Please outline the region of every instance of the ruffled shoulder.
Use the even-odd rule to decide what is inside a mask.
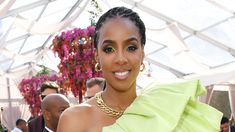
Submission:
[[[172,132],[187,132],[191,131],[192,132],[196,131],[205,132],[215,132],[219,131],[220,127],[220,122],[222,115],[222,113],[206,104],[201,103],[196,100],[198,96],[205,94],[205,88],[202,87],[199,81],[191,81],[179,83],[162,85],[158,85],[156,82],[148,86],[145,91],[138,96],[132,104],[128,107],[124,113],[113,125],[109,126],[103,128],[103,132],[153,132],[157,131]]]

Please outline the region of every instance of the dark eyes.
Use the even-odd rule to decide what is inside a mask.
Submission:
[[[127,50],[129,51],[133,51],[137,50],[137,46],[133,45],[129,45],[131,46],[128,46]]]
[[[103,50],[105,53],[110,53],[114,51],[114,48],[109,46],[108,47],[104,47]]]
[[[103,52],[107,53],[111,53],[115,51],[115,49],[113,47],[109,46],[108,47],[104,47],[103,50]],[[132,52],[138,49],[138,47],[134,45],[130,45],[127,47],[127,51]]]

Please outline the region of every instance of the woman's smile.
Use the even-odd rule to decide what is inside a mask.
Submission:
[[[128,78],[130,71],[128,70],[126,71],[119,71],[113,72],[115,77],[116,78],[120,80],[123,80]]]

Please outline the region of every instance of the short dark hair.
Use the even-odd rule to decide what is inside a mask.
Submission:
[[[138,14],[132,10],[125,7],[116,7],[111,9],[102,15],[99,19],[96,25],[94,37],[94,44],[95,48],[97,48],[99,37],[99,31],[100,29],[107,20],[111,18],[121,17],[122,18],[127,18],[134,23],[139,30],[139,34],[141,38],[141,44],[145,45],[146,39],[146,35],[145,30],[146,30],[145,26],[143,22],[140,18]]]
[[[89,88],[90,88],[95,85],[99,85],[100,88],[103,89],[105,88],[105,84],[106,82],[104,78],[98,77],[93,77],[95,78],[91,78],[86,81],[86,87]]]
[[[229,123],[229,119],[227,117],[223,116],[221,120],[221,124],[228,123]]]
[[[41,93],[45,91],[45,89],[49,89],[48,88],[56,90],[57,94],[59,92],[59,88],[60,88],[58,84],[56,82],[50,81],[46,81],[41,85],[40,92]]]
[[[16,122],[16,126],[18,126],[22,123],[26,123],[26,121],[22,119],[17,119]]]

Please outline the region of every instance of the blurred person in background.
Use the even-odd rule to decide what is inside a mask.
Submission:
[[[42,101],[47,95],[55,93],[59,93],[59,89],[60,89],[59,85],[55,82],[49,81],[45,81],[42,85],[40,89],[40,96]],[[39,116],[29,121],[28,126],[29,132],[43,132],[43,131],[45,127],[45,123],[42,115]]]
[[[10,132],[27,132],[28,128],[27,126],[27,122],[25,120],[21,119],[17,119],[16,122],[16,127]]]
[[[95,96],[95,94],[103,90],[104,90],[105,86],[105,79],[100,77],[93,77],[95,78],[91,78],[86,81],[86,91],[84,99],[86,100],[91,98]]]
[[[221,132],[235,132],[235,127],[231,125],[229,119],[227,117],[223,116],[221,120],[221,127],[220,125]]]
[[[44,132],[56,132],[57,127],[59,119],[60,116],[62,112],[70,106],[69,99],[68,101],[67,97],[61,94],[48,94],[43,100],[41,105],[42,113],[45,123],[45,127],[43,131]]]

